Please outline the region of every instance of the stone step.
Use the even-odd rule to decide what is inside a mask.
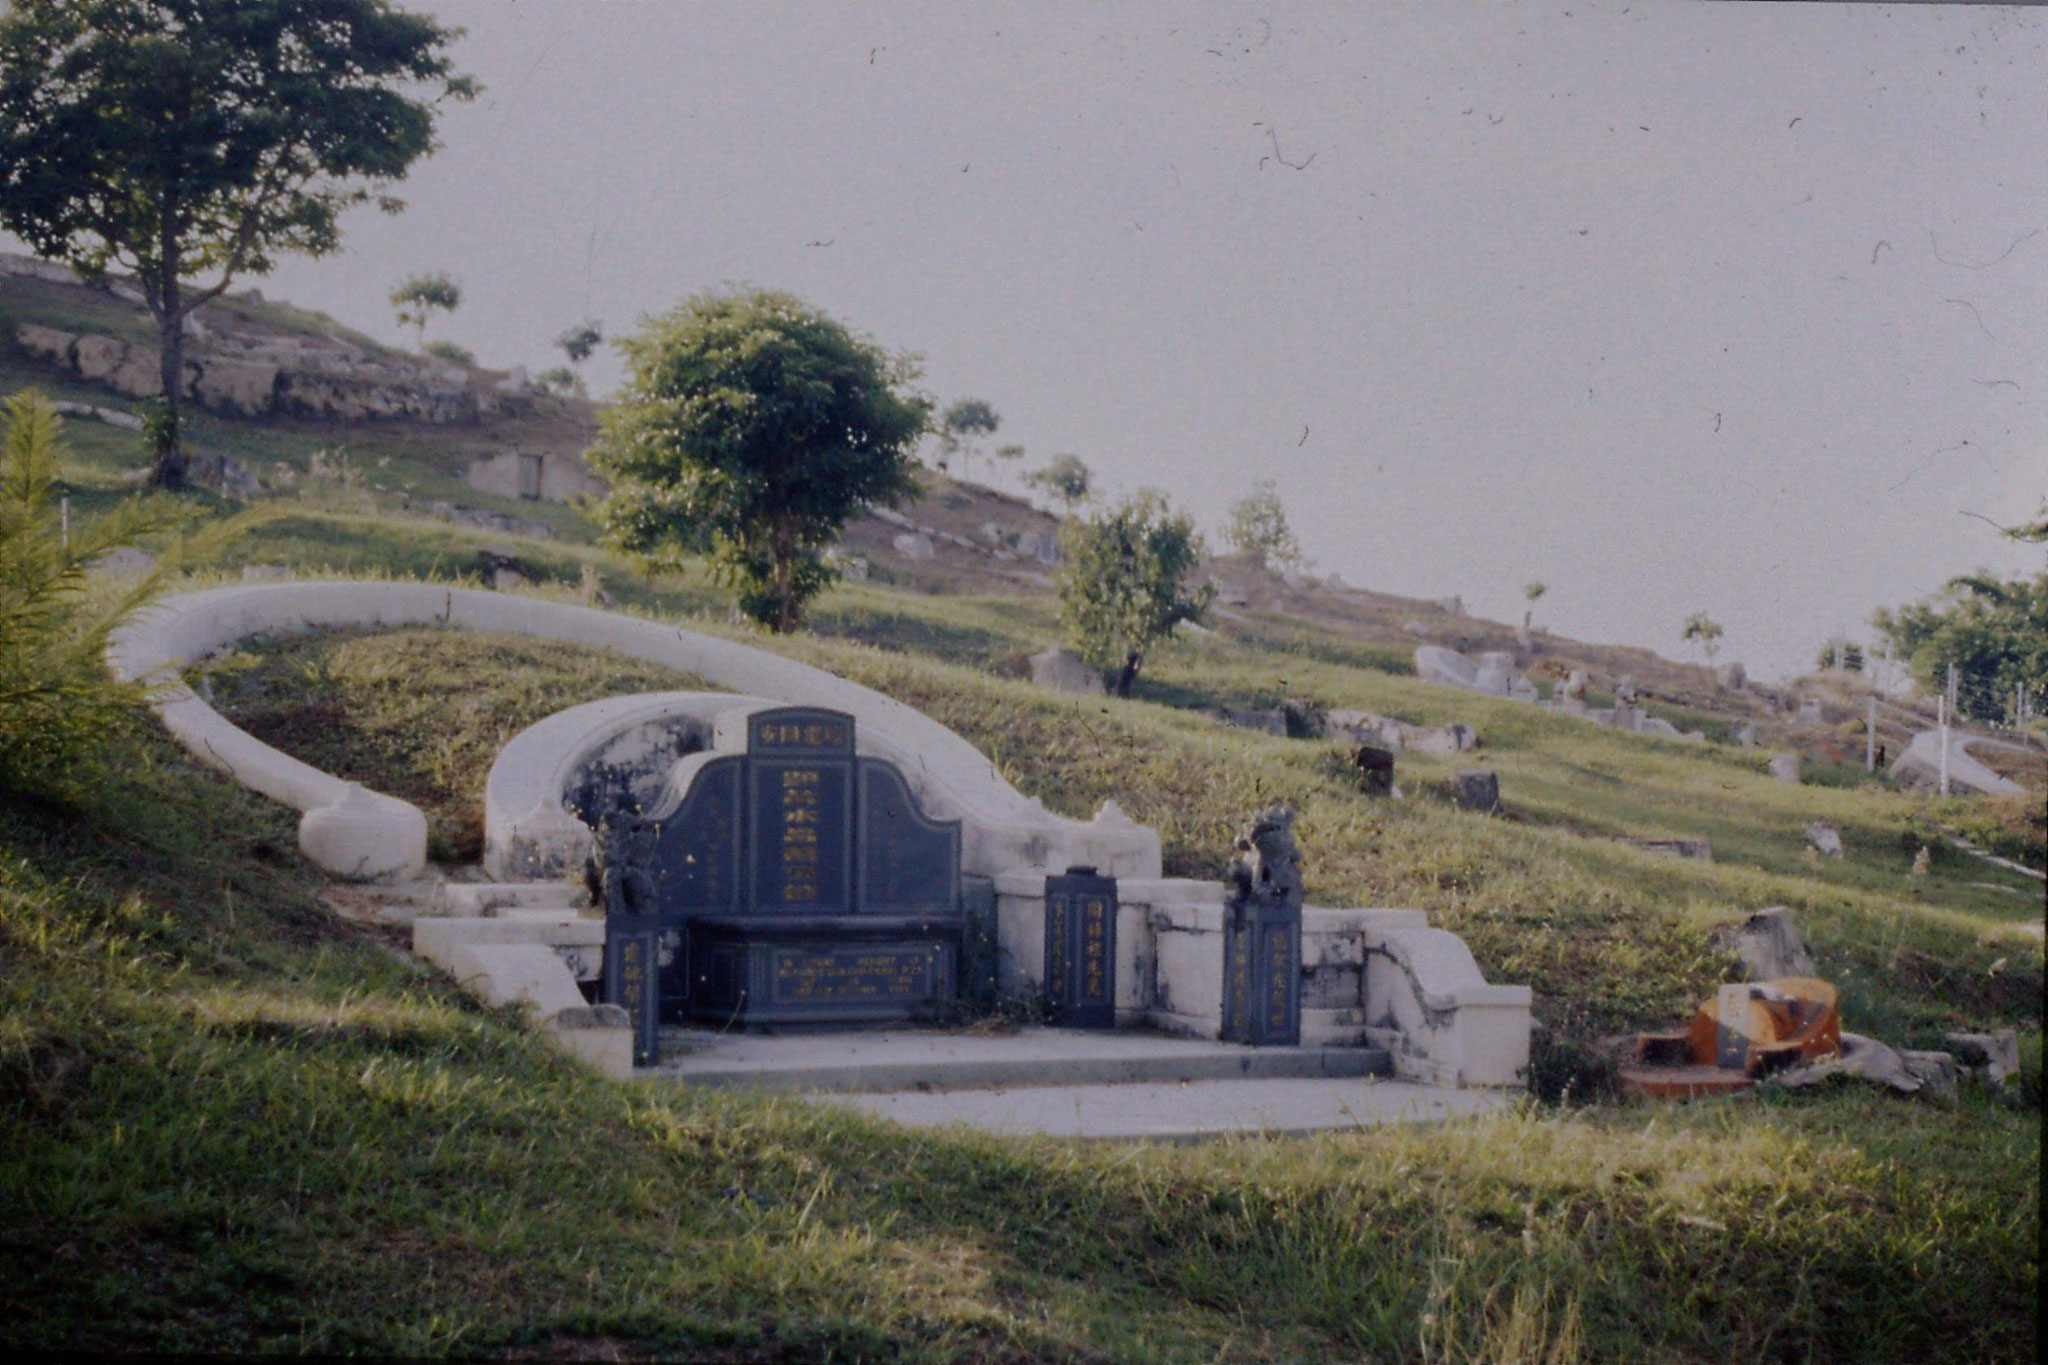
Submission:
[[[1518,1093],[1498,1090],[1457,1090],[1377,1077],[1314,1078],[1264,1078],[919,1092],[819,1093],[812,1098],[917,1128],[964,1126],[997,1133],[1097,1140],[1194,1141],[1236,1134],[1303,1135],[1317,1132],[1362,1130],[1393,1123],[1435,1122],[1491,1111],[1512,1103]]]
[[[604,919],[602,913],[591,907],[582,905],[547,905],[543,906],[508,906],[494,908],[488,912],[490,918],[512,921],[531,921],[554,922],[566,919],[592,923],[602,926]]]
[[[449,914],[475,916],[484,915],[501,908],[534,906],[581,905],[587,900],[584,888],[565,881],[540,882],[447,882],[441,888],[440,897]]]
[[[594,979],[600,970],[605,931],[604,922],[564,913],[548,917],[518,918],[467,916],[425,917],[413,922],[413,946],[416,953],[446,970],[453,970],[458,955],[468,947],[492,945],[530,945],[556,952],[577,979]]]
[[[1254,1048],[1220,1042],[1169,1037],[1138,1030],[1107,1032],[1035,1028],[1004,1034],[902,1029],[780,1035],[721,1034],[696,1028],[665,1031],[661,1065],[636,1073],[643,1077],[706,1087],[825,1092],[949,1091],[998,1088],[1179,1083],[1226,1079],[1351,1078],[1392,1075],[1391,1059],[1384,1050],[1345,1046]]]

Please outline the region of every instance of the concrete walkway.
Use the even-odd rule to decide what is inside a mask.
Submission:
[[[662,1063],[637,1073],[642,1080],[721,1088],[752,1088],[803,1094],[915,1127],[965,1126],[998,1133],[1108,1139],[1188,1140],[1237,1133],[1295,1134],[1449,1118],[1510,1104],[1520,1092],[1447,1089],[1391,1079],[1390,1058],[1378,1049],[1339,1047],[1256,1048],[1128,1030],[1105,1032],[1034,1028],[995,1034],[906,1028],[763,1036],[680,1028],[664,1031]]]

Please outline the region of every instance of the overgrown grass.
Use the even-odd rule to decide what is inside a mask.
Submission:
[[[519,1017],[482,1009],[377,937],[322,912],[283,813],[151,746],[102,810],[0,810],[0,1241],[0,1344],[19,1350],[605,1355],[622,1349],[726,1360],[1407,1360],[2032,1359],[2035,1337],[2038,1123],[1985,1098],[1942,1111],[1859,1091],[1645,1111],[1527,1112],[1434,1128],[1166,1148],[1074,1145],[900,1129],[802,1102],[606,1084],[561,1061]]]

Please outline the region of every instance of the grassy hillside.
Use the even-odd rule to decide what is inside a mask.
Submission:
[[[800,1102],[607,1085],[560,1061],[521,1019],[480,1008],[369,930],[325,911],[319,882],[292,853],[292,818],[150,743],[88,812],[9,807],[0,816],[0,1133],[0,1281],[10,1289],[0,1342],[15,1348],[607,1354],[623,1349],[728,1359],[1407,1360],[1522,1359],[2031,1359],[2035,1339],[2038,1113],[1973,1096],[1951,1110],[1858,1091],[1646,1110],[1543,1110],[1426,1130],[1173,1148],[1096,1147],[904,1132]],[[319,695],[343,701],[381,773],[433,771],[444,759],[378,723],[404,705],[398,671],[448,658],[450,641],[410,632],[302,641],[214,675],[256,708]],[[487,641],[440,736],[478,753],[477,734],[631,682],[639,666],[527,641]],[[1112,730],[1071,703],[1045,703],[1035,719],[1080,752],[1095,742],[1151,763],[1259,756],[1235,736],[1175,735],[1178,718],[1145,714]],[[915,661],[829,644],[819,654],[886,674]],[[935,669],[966,695],[1008,701],[1013,684]]]
[[[1952,852],[1935,834],[1948,821],[2039,865],[2033,811],[1934,801],[1861,784],[1790,787],[1767,778],[1759,751],[1659,741],[1419,683],[1395,634],[1415,605],[1350,603],[1373,623],[1262,598],[1152,656],[1131,701],[1050,696],[1013,675],[1057,634],[1046,597],[844,583],[820,601],[806,635],[770,640],[741,629],[701,572],[648,577],[593,544],[572,508],[554,540],[510,538],[407,513],[425,479],[454,477],[437,437],[366,429],[346,475],[312,473],[333,435],[251,423],[226,433],[258,461],[299,461],[280,516],[203,568],[234,580],[245,566],[461,580],[487,545],[511,545],[546,594],[605,602],[786,652],[921,707],[976,742],[1020,789],[1083,818],[1108,798],[1163,832],[1169,873],[1217,876],[1237,823],[1272,798],[1297,802],[1312,902],[1419,906],[1470,941],[1489,977],[1537,988],[1539,1090],[1572,1100],[1434,1128],[1161,1148],[906,1132],[801,1101],[605,1083],[563,1061],[524,1018],[478,1006],[372,926],[295,852],[294,815],[200,769],[142,721],[69,807],[0,800],[0,1347],[34,1350],[613,1357],[641,1352],[713,1360],[1417,1361],[2032,1360],[2037,1352],[2042,954],[2040,885]],[[475,856],[482,774],[507,736],[583,699],[695,681],[623,658],[533,641],[409,629],[252,640],[193,675],[241,723],[287,750],[423,804],[437,857]],[[1772,903],[1792,906],[1854,1029],[1903,1046],[1937,1045],[1945,1028],[2018,1027],[2026,1072],[2008,1091],[1939,1105],[1853,1087],[1648,1108],[1606,1102],[1598,1038],[1676,1017],[1735,970],[1706,944],[1710,926]],[[1401,755],[1399,802],[1363,796],[1338,746],[1226,729],[1202,711],[1285,699],[1476,726],[1483,747],[1454,759]],[[69,486],[82,509],[123,495],[133,436],[79,424]],[[1452,770],[1481,763],[1499,773],[1508,812],[1492,819],[1454,809],[1442,792]],[[1711,839],[1714,864],[1654,856],[1622,841],[1659,835]],[[1849,854],[1837,863],[1807,853],[1801,831],[1815,818],[1837,825]],[[1734,715],[1698,693],[1710,731]]]

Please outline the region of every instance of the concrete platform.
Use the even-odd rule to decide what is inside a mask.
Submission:
[[[1518,1096],[1514,1091],[1451,1089],[1377,1078],[1342,1079],[1251,1079],[1108,1085],[1045,1086],[928,1093],[823,1093],[813,1097],[913,1127],[932,1128],[958,1125],[1004,1134],[1099,1140],[1193,1141],[1235,1134],[1304,1135],[1317,1132],[1366,1129],[1386,1124],[1437,1121],[1501,1108]]]
[[[1257,1048],[1129,1030],[1106,1032],[1036,1028],[1001,1034],[907,1028],[777,1035],[731,1034],[689,1029],[663,1030],[661,1064],[635,1073],[641,1077],[708,1087],[748,1087],[781,1091],[881,1093],[895,1091],[933,1092],[1048,1087],[1067,1089],[1231,1080],[1355,1079],[1391,1075],[1391,1059],[1383,1050],[1353,1047]]]

